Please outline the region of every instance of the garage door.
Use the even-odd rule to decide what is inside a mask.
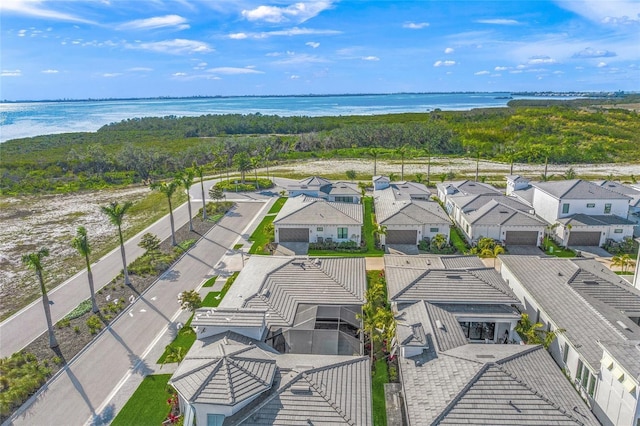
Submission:
[[[537,245],[538,241],[538,231],[506,231],[506,242],[507,246],[512,245]]]
[[[309,230],[306,228],[279,228],[279,242],[309,242]]]
[[[386,244],[417,244],[417,230],[388,230],[385,238]]]
[[[600,246],[600,232],[571,232],[569,236],[569,240],[568,245],[573,246]]]

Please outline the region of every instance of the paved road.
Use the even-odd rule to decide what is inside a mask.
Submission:
[[[84,424],[95,416],[100,408],[108,407],[113,393],[129,374],[145,375],[149,369],[142,359],[180,311],[177,302],[177,295],[182,291],[195,288],[233,245],[254,219],[259,219],[258,213],[264,213],[265,203],[259,202],[240,203],[229,213],[152,287],[104,332],[56,378],[28,409],[14,420],[13,424],[38,425],[56,424],[77,425]]]
[[[38,299],[0,324],[0,357],[6,357],[23,348],[46,331],[46,322],[42,305],[41,299]],[[81,302],[90,297],[86,269],[82,271],[49,292],[49,298],[52,303],[51,308],[52,319],[54,323],[61,319]],[[122,269],[122,262],[119,247],[117,248],[92,265],[92,269],[96,291],[111,281]],[[170,236],[170,227],[168,215],[124,243],[128,264],[145,252],[138,245],[141,236],[146,232],[150,232],[156,235],[162,240]],[[174,210],[174,218],[177,228],[186,223],[188,219],[187,203]],[[192,207],[196,212],[199,207],[198,203],[192,202]]]

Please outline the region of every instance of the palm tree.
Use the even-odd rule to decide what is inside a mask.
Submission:
[[[174,180],[170,182],[164,182],[156,183],[152,184],[151,188],[158,191],[162,193],[167,197],[169,208],[169,212],[171,231],[172,241],[172,245],[176,247],[177,243],[175,237],[175,231],[173,214],[172,209],[172,197],[176,190],[178,186],[178,182]]]
[[[571,167],[563,174],[563,178],[566,180],[571,180],[576,178],[576,173],[573,167]]]
[[[378,148],[372,148],[368,150],[367,155],[373,158],[374,162],[374,165],[373,176],[377,176],[377,159],[380,155],[382,151]]]
[[[189,231],[193,231],[192,216],[191,203],[191,199],[189,190],[193,184],[195,176],[195,171],[192,169],[187,169],[182,173],[178,174],[176,177],[177,182],[183,186],[187,193],[188,199],[187,201],[189,218]]]
[[[566,241],[565,248],[568,248],[572,226],[571,224],[567,224],[566,226],[565,224],[566,237]]]
[[[39,282],[42,294],[42,299],[47,325],[49,337],[49,344],[50,348],[55,348],[59,346],[54,333],[50,310],[50,306],[46,288],[44,283],[42,263],[42,258],[49,255],[49,250],[46,248],[42,248],[37,252],[26,254],[22,256],[22,263],[29,268],[34,270]]]
[[[263,161],[266,168],[267,175],[267,179],[270,179],[269,166],[269,164],[271,160],[272,152],[272,148],[271,146],[267,146],[264,150],[263,155]]]
[[[261,159],[259,155],[255,155],[255,156],[250,158],[250,162],[251,166],[254,170],[254,174],[255,180],[256,189],[260,189],[258,181],[258,176],[257,171],[260,165]]]
[[[204,187],[203,180],[204,171],[203,167],[198,165],[194,161],[193,165],[193,169],[195,174],[199,179],[200,181],[202,201],[203,206],[202,211],[202,215],[203,221],[206,221],[207,217],[206,210],[206,203]]]
[[[250,158],[246,152],[241,152],[232,157],[237,169],[241,174],[241,181],[243,185],[245,182],[245,176],[246,172],[251,170],[252,166]]]
[[[431,159],[431,152],[430,148],[427,147],[426,149],[427,159],[427,178],[426,176],[427,186],[431,185],[430,184],[430,179]]]
[[[629,254],[623,254],[621,255],[617,255],[612,257],[611,264],[612,266],[616,266],[621,268],[621,272],[624,273],[628,270],[629,267],[635,266],[635,263],[631,258]]]
[[[128,273],[125,253],[124,242],[121,227],[124,216],[129,209],[133,205],[130,201],[120,204],[116,201],[114,201],[108,206],[102,206],[101,208],[102,212],[106,214],[111,222],[118,228],[118,232],[120,243],[121,254],[123,263],[123,268],[124,280],[126,285],[131,285]]]
[[[398,154],[401,158],[401,180],[404,181],[404,164],[405,158],[409,153],[409,148],[407,144],[404,144],[396,149],[396,154]]]
[[[78,226],[76,237],[72,240],[71,244],[85,260],[87,269],[88,280],[93,313],[98,313],[99,311],[95,297],[93,277],[89,257],[91,252],[91,248],[88,241],[87,232],[83,226]]]

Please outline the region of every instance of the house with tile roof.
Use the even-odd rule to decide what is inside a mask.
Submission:
[[[362,327],[358,316],[365,301],[366,281],[364,258],[307,258],[270,256],[250,258],[218,308],[203,308],[196,310],[191,325],[196,334],[197,340],[170,380],[179,395],[181,409],[187,424],[210,425],[334,424],[367,425],[372,424],[370,360],[363,353]]]
[[[571,379],[575,387],[588,402],[599,421],[606,425],[636,425],[640,418],[638,379],[636,367],[638,356],[635,350],[640,334],[640,292],[594,259],[502,255],[501,275],[516,295],[533,321],[542,323],[547,330],[561,330],[550,348],[552,357]]]
[[[452,195],[467,196],[471,195],[494,194],[502,194],[502,192],[491,185],[480,182],[468,180],[459,181],[444,182],[436,184],[438,198],[446,205],[447,198]]]
[[[363,215],[363,208],[361,204],[337,202],[330,202],[323,199],[311,197],[306,195],[299,195],[287,200],[273,221],[275,232],[275,243],[292,242],[317,242],[330,241],[339,242],[352,241],[360,243],[362,237]]]
[[[629,205],[629,209],[626,218],[627,219],[635,223],[634,232],[634,237],[640,237],[640,187],[637,185],[627,185],[614,181],[607,180],[599,182],[594,182],[607,189],[627,196],[631,198]]]
[[[633,235],[633,228],[635,223],[627,219],[631,197],[591,182],[579,179],[556,181],[527,183],[525,179],[518,176],[507,176],[507,183],[508,194],[518,198],[532,207],[537,215],[549,223],[561,225],[555,228],[555,237],[561,245],[570,246],[602,246],[608,238],[618,242]]]
[[[343,181],[333,182],[318,176],[314,176],[304,179],[294,184],[288,185],[286,189],[289,197],[295,197],[301,195],[306,195],[311,197],[320,198],[331,202],[360,203],[362,194],[356,183]]]
[[[430,200],[430,192],[424,185],[411,182],[389,182],[385,185],[377,185],[374,180],[374,200],[377,223],[386,228],[386,234],[381,234],[381,244],[385,245],[394,244],[405,244],[416,245],[423,240],[428,240],[439,234],[444,235],[448,243],[451,221],[438,203]]]
[[[410,304],[398,304],[397,325],[397,340],[402,347],[398,361],[408,425],[464,424],[487,425],[542,424],[547,425],[598,425],[598,422],[544,349],[539,345],[493,344],[474,344],[469,342],[455,316],[439,304],[419,301]]]

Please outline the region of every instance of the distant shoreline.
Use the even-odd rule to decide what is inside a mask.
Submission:
[[[401,95],[432,95],[465,94],[502,95],[536,97],[601,97],[605,98],[622,96],[635,93],[633,92],[614,92],[606,91],[598,92],[580,91],[560,92],[546,91],[524,92],[496,91],[458,91],[454,92],[405,92],[383,93],[359,93],[315,94],[281,95],[224,95],[178,96],[136,97],[94,98],[76,99],[78,98],[64,99],[18,100],[2,100],[0,103],[12,104],[21,103],[54,103],[77,102],[97,102],[120,101],[161,100],[217,99],[246,98],[310,98],[333,97],[355,97],[378,96]]]

